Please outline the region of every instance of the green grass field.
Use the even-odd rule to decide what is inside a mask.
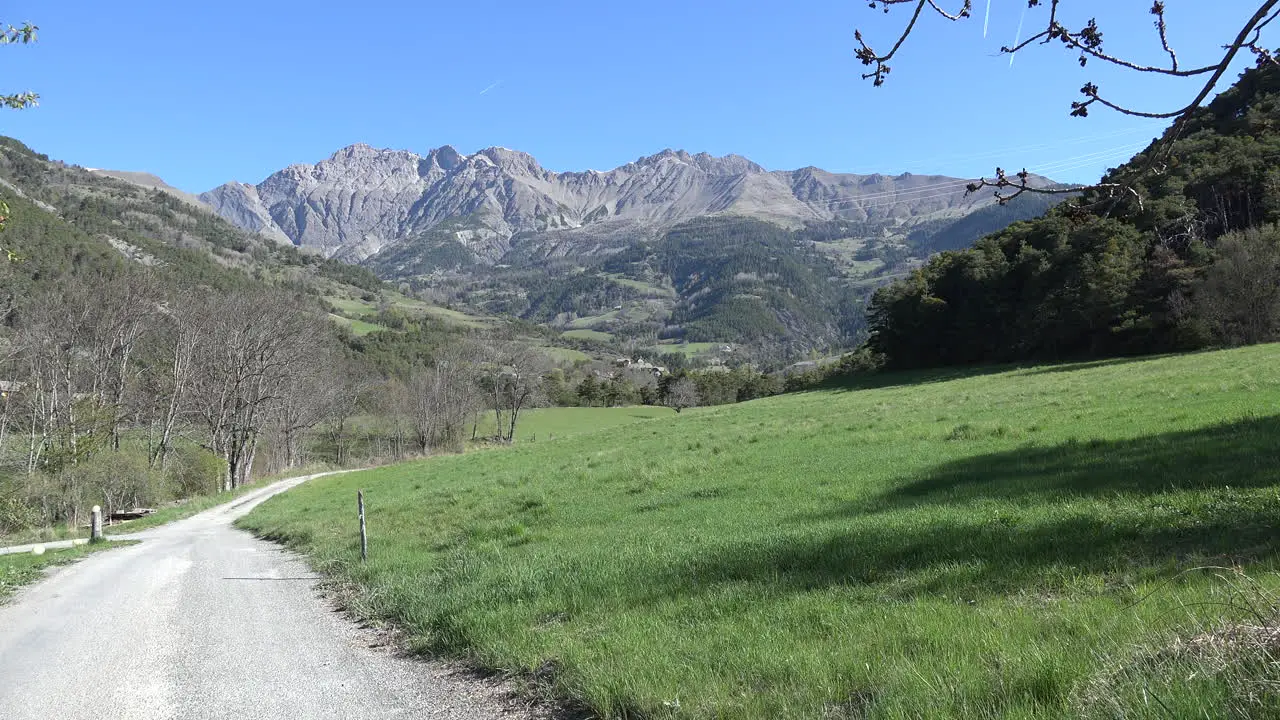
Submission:
[[[583,317],[577,318],[565,325],[572,330],[594,329],[599,326],[603,326],[610,322],[619,318],[621,311],[614,310],[600,315]]]
[[[355,336],[362,336],[367,335],[373,332],[383,331],[389,329],[384,326],[357,319],[353,319],[330,313],[329,315],[330,319],[339,324],[348,327]]]
[[[675,417],[675,412],[669,408],[644,406],[630,406],[609,408],[591,407],[564,407],[536,408],[522,412],[517,426],[516,440],[546,441],[552,439],[562,439],[585,433],[646,420]],[[491,436],[496,434],[494,416],[490,413],[482,416],[479,431],[480,436]]]
[[[571,365],[579,361],[589,361],[593,358],[586,353],[572,348],[566,348],[550,346],[540,346],[539,349],[549,358],[554,362],[567,365]]]
[[[596,330],[584,329],[577,329],[575,330],[569,330],[562,333],[563,337],[575,339],[591,340],[603,342],[608,342],[613,340],[613,335],[609,333]]]
[[[1231,351],[1004,371],[876,377],[866,387],[797,394],[588,432],[560,439],[322,479],[272,499],[242,521],[244,526],[309,553],[318,569],[354,584],[353,611],[401,626],[415,650],[463,658],[482,667],[523,674],[532,690],[585,705],[604,718],[1207,718],[1280,716],[1280,677],[1275,636],[1280,510],[1280,345]],[[364,488],[369,509],[370,562],[360,565],[353,504],[356,488]]]
[[[678,296],[673,287],[667,287],[630,279],[616,273],[610,273],[605,275],[612,281],[620,285],[632,288],[641,291],[645,297],[653,297],[674,299]]]
[[[687,342],[683,343],[660,343],[653,348],[660,353],[681,353],[690,357],[703,354],[714,354],[726,343],[700,342]]]
[[[458,311],[442,307],[396,293],[388,293],[387,298],[390,305],[412,314],[428,315],[454,324],[472,327],[481,327],[496,321],[494,318],[474,316]],[[378,303],[347,297],[330,296],[325,300],[341,313],[354,318],[359,322],[359,318],[376,314],[378,310]],[[385,329],[380,326],[372,325],[376,329]]]

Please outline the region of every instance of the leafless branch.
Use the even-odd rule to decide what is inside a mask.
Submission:
[[[1105,52],[1102,32],[1096,20],[1091,18],[1081,30],[1071,31],[1057,19],[1061,0],[1049,0],[1049,18],[1044,29],[1011,47],[1001,47],[1001,53],[1014,54],[1036,43],[1044,44],[1057,40],[1069,49],[1080,52],[1078,61],[1082,67],[1094,59],[1137,72],[1179,77],[1211,75],[1191,102],[1176,110],[1165,112],[1141,111],[1101,97],[1098,86],[1090,81],[1081,88],[1084,100],[1072,102],[1071,115],[1087,118],[1089,106],[1099,104],[1129,116],[1162,119],[1176,118],[1175,131],[1193,111],[1206,101],[1240,51],[1246,49],[1255,54],[1261,62],[1275,62],[1271,52],[1261,45],[1261,31],[1280,15],[1280,0],[1265,0],[1231,43],[1223,46],[1224,54],[1218,62],[1190,69],[1181,67],[1168,39],[1165,2],[1154,0],[1150,11],[1156,18],[1155,27],[1162,47],[1171,60],[1168,66],[1141,64]],[[860,32],[854,34],[860,45],[855,54],[864,65],[875,65],[875,70],[862,76],[881,86],[890,70],[888,64],[915,29],[926,5],[948,20],[959,20],[970,16],[971,2],[966,2],[958,13],[946,13],[931,0],[880,0],[870,5],[889,11],[891,6],[912,1],[916,3],[911,20],[888,54],[879,55],[865,43]],[[1028,8],[1042,5],[1042,0],[1028,0]]]
[[[865,65],[875,65],[874,70],[863,75],[863,79],[873,79],[874,86],[880,86],[891,69],[887,63],[893,58],[913,31],[926,6],[930,7],[943,18],[954,21],[969,17],[972,7],[972,0],[965,0],[960,10],[954,13],[947,13],[933,0],[872,0],[869,6],[873,9],[877,8],[877,1],[887,13],[892,5],[915,2],[915,9],[908,24],[888,53],[880,55],[865,43],[861,31],[855,31],[855,38],[860,45],[854,55]]]
[[[1157,17],[1156,24],[1162,47],[1170,57],[1171,63],[1171,68],[1174,72],[1178,72],[1178,61],[1176,53],[1170,46],[1167,35],[1167,26],[1164,14],[1165,10],[1164,3],[1157,0],[1153,5],[1151,13]]]
[[[1075,194],[1087,189],[1107,191],[1112,196],[1124,193],[1133,195],[1141,208],[1143,200],[1134,188],[1118,183],[1105,183],[1083,187],[1038,187],[1030,184],[1031,174],[1025,168],[1010,178],[1004,169],[997,167],[994,179],[982,178],[966,185],[966,196],[980,191],[985,188],[993,188],[999,204],[1003,205],[1026,193],[1046,195],[1060,195]]]
[[[1162,48],[1169,58],[1169,65],[1140,64],[1105,52],[1103,33],[1094,17],[1077,31],[1069,30],[1059,19],[1059,10],[1063,0],[1048,0],[1048,19],[1044,29],[1011,47],[1001,47],[1001,53],[1015,54],[1033,44],[1060,42],[1068,49],[1079,53],[1078,62],[1083,68],[1092,59],[1136,72],[1183,78],[1209,76],[1188,104],[1171,111],[1148,111],[1136,109],[1103,96],[1097,84],[1088,81],[1080,89],[1084,99],[1072,101],[1070,115],[1087,118],[1091,106],[1099,105],[1128,116],[1155,119],[1174,119],[1165,141],[1166,149],[1179,135],[1192,114],[1207,101],[1241,51],[1246,50],[1254,54],[1259,65],[1278,63],[1272,52],[1262,45],[1262,31],[1280,16],[1280,0],[1264,0],[1231,42],[1222,46],[1224,53],[1216,63],[1193,68],[1183,68],[1169,41],[1165,2],[1154,0],[1150,12],[1155,18],[1154,25]],[[859,45],[854,54],[864,65],[875,67],[863,79],[872,79],[875,86],[881,86],[890,71],[889,64],[916,28],[927,6],[947,20],[956,21],[970,16],[971,2],[967,0],[957,13],[947,13],[932,0],[872,0],[870,6],[888,13],[894,5],[914,3],[912,17],[888,54],[878,54],[865,42],[860,32],[854,33]],[[995,180],[982,179],[970,185],[969,193],[987,187],[995,188],[998,199],[1002,204],[1026,192],[1056,194],[1075,191],[1033,187],[1026,182],[1025,169],[1016,182],[998,168]],[[1147,170],[1155,168],[1160,152],[1152,152]],[[1032,8],[1045,4],[1045,0],[1027,0],[1027,7]],[[1100,185],[1094,187],[1119,193],[1123,188]]]

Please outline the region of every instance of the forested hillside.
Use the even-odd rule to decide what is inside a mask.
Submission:
[[[166,192],[152,190],[53,161],[13,139],[0,137],[0,191],[14,209],[3,242],[17,261],[13,281],[4,288],[12,296],[47,289],[52,281],[69,274],[115,268],[127,259],[187,283],[224,288],[243,285],[248,278],[277,280],[300,289],[318,287],[330,282],[375,291],[383,285],[371,271],[299,252],[295,247],[270,242],[255,234],[244,232],[207,211],[199,209]]]
[[[198,205],[164,192],[52,161],[11,140],[0,141],[0,197],[10,208],[0,233],[0,536],[54,526],[76,527],[93,504],[115,511],[234,489],[256,478],[318,462],[342,467],[461,449],[468,443],[511,442],[524,410],[541,405],[728,404],[783,391],[783,380],[751,369],[684,374],[687,359],[676,354],[664,360],[677,375],[652,364],[619,363],[613,346],[585,339],[576,341],[596,355],[568,347],[557,331],[531,323],[466,315],[390,289],[365,269],[340,263],[236,229]],[[733,296],[746,294],[759,284],[742,276],[771,267],[820,286],[821,257],[807,251],[812,267],[776,263],[776,256],[795,252],[791,234],[764,224],[734,237],[759,263],[718,265],[714,251],[674,249],[660,256],[682,267],[682,276]],[[674,291],[608,275],[579,273],[540,283],[526,269],[528,315],[544,319],[581,305],[608,304]],[[806,306],[787,311],[794,300],[757,291],[762,308],[791,312],[818,326],[822,296],[803,296]],[[702,247],[688,237],[672,248]],[[729,242],[712,232],[707,241]],[[704,266],[717,269],[698,280]]]
[[[327,441],[334,462],[345,462],[352,440],[349,417],[375,405],[376,365],[324,310],[335,298],[383,294],[383,284],[367,270],[320,258],[237,229],[206,210],[169,194],[54,162],[15,141],[0,140],[0,198],[9,208],[0,231],[0,534],[59,523],[77,524],[95,503],[111,511],[230,489],[261,475],[313,462]],[[441,322],[435,340],[462,329]],[[439,442],[432,427],[425,427],[424,445]]]
[[[893,221],[827,220],[793,228],[735,215],[697,218],[656,234],[637,229],[630,235],[608,238],[606,253],[597,245],[565,245],[548,255],[539,243],[525,247],[518,236],[500,265],[480,263],[457,237],[468,232],[465,221],[444,225],[392,246],[367,262],[380,274],[399,278],[417,295],[489,315],[513,316],[563,332],[568,339],[589,336],[608,346],[642,348],[659,355],[690,346],[733,345],[738,361],[752,360],[770,367],[855,346],[865,338],[865,309],[875,288],[916,268],[939,249],[966,246],[984,233],[1042,213],[1060,198],[1026,197],[1005,206],[992,206],[968,215],[905,226]]]
[[[857,316],[857,299],[832,260],[812,248],[799,234],[765,222],[743,218],[710,218],[682,224],[663,235],[657,242],[636,247],[609,260],[603,269],[631,277],[668,277],[676,294],[671,316],[662,332],[665,337],[678,337],[694,342],[722,341],[762,345],[774,344],[779,352],[814,347],[839,347],[855,335],[842,321]]]
[[[890,367],[907,367],[1059,359],[1148,353],[1260,342],[1280,337],[1280,176],[1280,69],[1267,66],[1245,72],[1235,85],[1197,113],[1176,137],[1167,134],[1103,180],[1134,192],[1093,190],[1058,206],[1041,219],[1016,224],[982,239],[970,250],[943,253],[905,279],[877,293],[870,309],[871,349],[883,354]]]

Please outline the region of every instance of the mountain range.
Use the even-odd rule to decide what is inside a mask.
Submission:
[[[1035,195],[1001,206],[990,193],[967,194],[965,179],[938,175],[833,173],[813,167],[773,172],[744,157],[666,150],[608,171],[552,172],[527,153],[492,146],[467,156],[446,145],[422,155],[356,143],[315,164],[293,164],[255,185],[229,183],[194,197],[147,173],[94,170],[90,172],[176,198],[180,207],[209,209],[260,243],[319,258],[351,280],[371,271],[413,301],[481,316],[514,318],[539,326],[537,331],[598,356],[622,351],[748,359],[771,363],[852,346],[862,339],[865,307],[875,289],[921,265],[934,252],[967,246],[982,235],[1044,212],[1053,200]],[[394,311],[383,319],[395,326]],[[339,304],[334,314],[351,314]]]
[[[720,216],[750,217],[790,228],[831,219],[902,227],[927,220],[963,216],[994,201],[990,194],[965,195],[964,179],[932,175],[863,175],[829,172],[813,167],[790,171],[770,171],[744,157],[666,150],[608,171],[551,172],[528,153],[493,146],[466,156],[447,145],[422,154],[358,144],[343,148],[319,163],[291,165],[255,185],[229,183],[199,195],[201,200],[239,227],[351,262],[364,262],[393,246],[450,222],[457,238],[477,262],[502,264],[516,236],[539,239],[552,254],[581,254],[601,245],[627,245],[619,236],[642,237],[696,218]]]

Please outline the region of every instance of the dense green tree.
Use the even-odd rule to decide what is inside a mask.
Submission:
[[[581,405],[589,407],[594,406],[600,402],[603,394],[602,390],[593,373],[589,372],[579,384],[577,388],[577,394]]]
[[[1105,190],[1089,190],[1033,221],[1018,223],[978,241],[971,250],[942,253],[905,279],[876,292],[869,309],[870,349],[883,356],[891,367],[905,367],[1059,359],[1170,351],[1220,343],[1258,342],[1278,337],[1270,321],[1244,322],[1241,307],[1261,303],[1251,312],[1264,319],[1273,281],[1269,268],[1271,231],[1249,230],[1280,221],[1280,176],[1274,165],[1280,154],[1280,69],[1270,65],[1245,72],[1238,83],[1165,137],[1104,178],[1104,185],[1134,188],[1134,194],[1114,195]],[[1260,286],[1257,292],[1242,289],[1246,282]]]

